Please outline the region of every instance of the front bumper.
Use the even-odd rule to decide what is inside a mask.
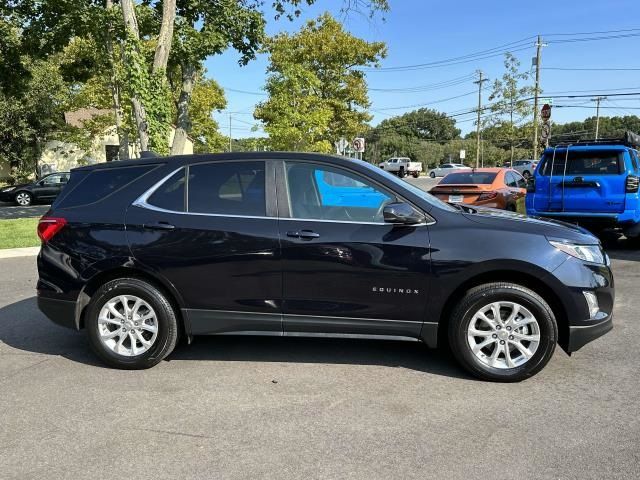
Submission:
[[[12,192],[0,192],[0,201],[3,202],[14,202],[15,200],[15,192],[11,191]]]
[[[569,327],[569,341],[567,350],[570,353],[574,352],[578,350],[588,343],[604,335],[613,329],[612,314],[608,318],[598,323],[590,325],[572,326]]]
[[[558,283],[554,289],[558,294],[563,304],[567,317],[567,328],[560,332],[560,345],[568,353],[575,352],[585,345],[610,331],[613,327],[613,307],[615,298],[614,277],[608,265],[598,265],[586,263],[570,257],[554,271],[552,275]],[[590,292],[596,296],[599,308],[598,313],[592,318],[583,292]]]

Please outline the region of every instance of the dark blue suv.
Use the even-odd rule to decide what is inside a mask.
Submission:
[[[72,170],[70,181],[37,228],[43,243],[38,259],[38,305],[56,324],[86,330],[91,348],[110,366],[131,369],[152,367],[172,352],[179,335],[189,340],[198,335],[242,334],[392,338],[424,342],[427,346],[449,345],[457,360],[474,375],[488,380],[515,381],[533,376],[549,361],[557,344],[570,353],[612,329],[614,282],[608,259],[596,237],[580,227],[484,208],[448,204],[368,163],[338,157],[290,152],[252,152],[148,159],[102,164]]]
[[[623,140],[605,140],[589,142],[577,142],[560,145],[545,150],[529,186],[526,201],[527,213],[532,216],[555,218],[585,226],[595,232],[612,227],[622,229],[626,236],[631,238],[640,236],[640,202],[639,181],[640,173],[637,146],[640,142],[640,137],[628,133]]]

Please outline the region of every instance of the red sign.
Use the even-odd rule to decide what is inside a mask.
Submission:
[[[544,121],[546,121],[550,119],[551,115],[551,106],[548,104],[544,104],[541,110],[541,116]]]

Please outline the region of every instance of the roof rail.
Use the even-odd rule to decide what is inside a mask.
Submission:
[[[576,146],[601,145],[622,145],[637,149],[640,148],[640,135],[627,130],[622,138],[611,138],[589,139],[584,139],[578,138],[567,140],[563,140],[555,142],[550,142],[550,147],[561,148],[569,145]]]

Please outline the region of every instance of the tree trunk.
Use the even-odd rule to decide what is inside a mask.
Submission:
[[[163,6],[161,26],[158,38],[158,42],[156,47],[153,66],[153,72],[156,73],[162,70],[166,70],[172,43],[173,37],[174,24],[176,15],[176,0],[163,0]]]
[[[149,140],[148,125],[147,123],[145,107],[134,92],[131,98],[132,106],[140,144],[140,150],[144,151],[148,150]],[[126,31],[136,39],[139,40],[139,32],[135,10],[134,0],[120,0]]]
[[[171,155],[176,155],[183,154],[188,134],[191,130],[192,126],[188,110],[191,97],[195,83],[197,74],[197,69],[193,64],[186,62],[181,65],[182,75],[182,84],[180,96],[177,105],[177,117],[176,128],[171,151]]]
[[[109,58],[111,68],[110,77],[112,99],[119,145],[119,154],[118,159],[125,160],[129,158],[128,135],[124,127],[124,116],[121,103],[120,87],[116,72],[116,60],[113,45],[113,29],[111,24],[109,24],[106,40],[106,46]],[[113,0],[106,0],[106,10],[113,8]]]

